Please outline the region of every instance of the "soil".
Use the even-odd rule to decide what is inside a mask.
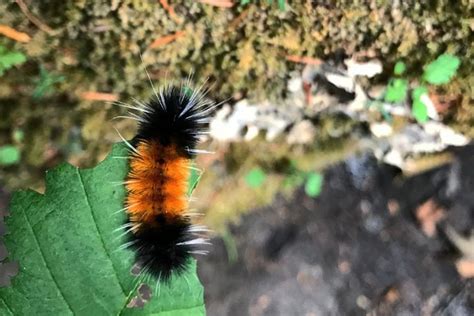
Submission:
[[[406,179],[393,167],[378,164],[370,155],[355,156],[328,169],[324,176],[324,187],[320,196],[314,199],[307,196],[300,188],[290,200],[279,195],[270,206],[256,210],[243,218],[240,224],[229,228],[232,239],[215,238],[212,252],[199,262],[199,274],[205,288],[205,296],[208,315],[441,315],[474,315],[474,280],[461,279],[453,263],[460,255],[443,232],[448,223],[460,233],[467,233],[474,225],[474,169],[474,146],[469,146],[451,151],[455,158],[448,164]],[[416,209],[430,198],[444,210],[446,217],[437,223],[435,235],[428,238],[417,220]],[[232,262],[228,259],[231,248],[232,241],[237,250],[238,258]]]

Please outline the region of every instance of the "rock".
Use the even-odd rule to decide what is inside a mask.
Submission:
[[[383,158],[383,161],[388,164],[391,165],[398,167],[401,169],[403,169],[404,165],[404,158],[400,152],[401,151],[391,149]]]
[[[420,100],[426,107],[427,109],[427,113],[428,117],[434,120],[438,120],[440,119],[438,113],[434,104],[428,94],[425,93],[421,95]]]
[[[326,72],[325,77],[328,81],[336,86],[345,90],[349,92],[354,92],[355,87],[355,83],[353,78],[346,75],[339,74],[335,73],[327,73]]]
[[[431,135],[437,136],[442,144],[446,146],[452,145],[453,146],[463,146],[468,144],[469,140],[468,138],[461,134],[456,132],[451,128],[439,122],[435,122],[431,121],[424,124],[424,130]]]
[[[354,113],[362,111],[367,108],[366,107],[367,103],[369,100],[366,94],[363,89],[359,84],[355,84],[355,98],[351,101],[347,107],[347,112],[346,114],[352,117],[354,116]]]
[[[291,129],[287,138],[288,143],[293,144],[308,144],[314,141],[314,137],[316,132],[316,130],[311,121],[307,120],[304,120],[298,123]]]
[[[413,124],[406,126],[402,131],[397,134],[392,136],[388,141],[391,150],[381,159],[385,162],[397,166],[403,169],[407,166],[404,161],[406,157],[422,154],[441,152],[449,146],[460,146],[467,145],[469,141],[466,137],[456,132],[449,127],[439,122],[433,121],[429,121],[423,125]]]
[[[302,115],[300,109],[294,107],[284,106],[279,106],[266,102],[257,106],[250,103],[245,99],[236,103],[232,109],[229,105],[225,105],[222,109],[218,111],[210,123],[210,136],[215,139],[221,141],[240,141],[242,140],[249,141],[256,137],[260,131],[266,131],[266,141],[271,141],[285,130],[286,127],[300,119]]]
[[[302,77],[297,76],[299,77],[294,77],[289,80],[287,86],[288,91],[292,93],[296,93],[302,90],[303,81]]]
[[[393,134],[393,129],[392,127],[389,123],[385,122],[375,122],[370,124],[370,130],[373,135],[378,138],[387,137]]]
[[[346,59],[344,62],[347,67],[347,74],[351,77],[362,76],[371,78],[378,74],[382,72],[383,68],[381,62],[378,60],[373,60],[368,62],[362,63],[357,62],[353,59]]]

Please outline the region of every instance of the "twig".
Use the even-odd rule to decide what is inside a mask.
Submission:
[[[85,91],[87,92],[83,92],[79,95],[82,99],[90,101],[108,101],[112,102],[118,100],[118,95],[110,93],[106,93],[93,91]]]
[[[166,45],[172,42],[185,34],[185,31],[179,31],[175,33],[165,36],[158,38],[150,44],[149,48],[152,49]]]
[[[207,4],[219,7],[226,8],[231,8],[234,4],[232,1],[228,0],[200,0],[198,1],[204,4]]]
[[[25,16],[26,16],[28,20],[38,27],[41,30],[49,34],[50,35],[55,35],[56,31],[51,28],[39,19],[32,14],[25,3],[21,0],[16,0],[16,2]]]
[[[178,23],[182,23],[182,19],[178,17],[174,10],[174,8],[170,5],[169,4],[167,0],[159,0],[160,3],[163,7],[169,14],[171,18],[172,19],[176,22]]]
[[[21,32],[18,31],[6,25],[0,25],[0,34],[4,34],[3,35],[12,39],[19,42],[24,42],[24,43],[28,42],[32,39],[31,38],[28,34]]]
[[[232,31],[234,31],[240,24],[247,16],[249,12],[249,10],[247,9],[243,11],[242,11],[237,17],[230,22],[228,29]]]

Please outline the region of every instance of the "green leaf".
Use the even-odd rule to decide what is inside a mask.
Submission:
[[[280,10],[283,11],[285,10],[285,0],[278,0],[278,5]]]
[[[17,147],[10,145],[0,146],[0,165],[5,165],[3,166],[12,165],[18,163],[20,159],[21,155],[19,150]]]
[[[15,51],[9,51],[4,47],[0,45],[0,76],[2,76],[6,70],[7,70],[13,67],[13,66],[22,64],[26,61],[26,57],[23,53]]]
[[[202,171],[193,166],[189,178],[189,182],[188,193],[187,191],[188,196],[191,196],[196,187],[199,182],[202,175]]]
[[[312,197],[316,197],[320,195],[322,189],[323,181],[323,175],[322,175],[318,173],[314,172],[309,174],[305,185],[305,191],[308,196]]]
[[[434,61],[427,66],[426,67],[423,75],[423,79],[432,84],[437,85],[448,83],[455,74],[460,64],[460,60],[455,56],[447,54],[443,54]]]
[[[45,66],[40,65],[40,77],[36,82],[36,86],[33,92],[33,99],[39,99],[46,96],[54,91],[54,87],[56,84],[64,81],[64,76],[48,72],[44,67]]]
[[[183,90],[183,92],[187,97],[191,97],[193,93],[193,91],[190,87],[186,86],[184,86],[182,90]]]
[[[245,180],[247,184],[248,185],[252,188],[257,188],[263,184],[266,178],[266,175],[264,171],[263,171],[259,168],[254,168],[245,176]]]
[[[412,98],[413,102],[412,109],[412,114],[419,123],[424,123],[428,121],[428,113],[426,105],[421,101],[421,96],[424,94],[428,93],[428,92],[427,88],[423,86],[419,86],[412,91]]]
[[[387,102],[398,103],[404,100],[405,100],[407,92],[408,86],[408,81],[404,79],[392,79],[388,85],[384,99]]]
[[[11,215],[7,218],[8,234],[4,237],[11,261],[19,261],[20,273],[12,279],[12,287],[0,288],[0,315],[158,315],[162,316],[195,315],[205,315],[202,286],[197,278],[195,261],[191,260],[188,269],[179,277],[174,276],[168,285],[150,281],[152,299],[141,309],[127,307],[128,302],[135,296],[139,280],[130,273],[133,262],[133,254],[128,250],[119,249],[124,241],[116,229],[125,222],[125,215],[122,210],[125,193],[123,186],[114,184],[125,179],[128,168],[127,160],[113,158],[126,156],[128,151],[124,144],[115,144],[111,154],[101,163],[93,169],[79,169],[68,164],[64,164],[48,172],[46,176],[46,193],[42,195],[30,190],[15,193],[11,203]]]
[[[399,61],[395,64],[394,69],[394,74],[397,75],[401,75],[405,72],[406,68],[405,62]]]

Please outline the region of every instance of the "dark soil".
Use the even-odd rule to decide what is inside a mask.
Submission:
[[[210,255],[200,261],[199,273],[206,290],[206,304],[209,315],[364,315],[368,313],[375,315],[474,315],[474,282],[460,279],[453,262],[459,255],[443,233],[445,225],[449,224],[461,233],[467,233],[474,225],[474,169],[474,146],[455,151],[455,158],[452,163],[407,179],[402,177],[397,170],[377,163],[373,157],[366,155],[351,158],[326,170],[323,192],[317,199],[308,198],[301,188],[290,201],[278,196],[271,206],[257,210],[242,219],[241,224],[230,228],[238,253],[238,260],[229,263],[226,247],[222,239],[216,238]],[[422,232],[414,212],[416,207],[431,197],[446,209],[447,217],[438,224],[436,236],[429,238]],[[390,212],[388,205],[390,200],[398,202],[399,210]]]

